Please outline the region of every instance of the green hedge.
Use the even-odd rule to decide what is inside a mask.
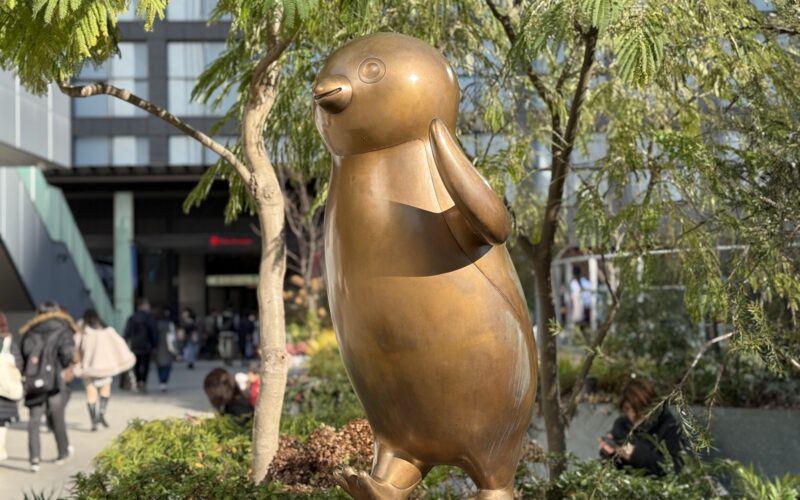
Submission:
[[[249,479],[251,424],[224,417],[204,419],[172,419],[148,422],[136,421],[96,458],[94,473],[76,475],[72,494],[78,499],[212,499],[225,498],[280,499],[344,499],[349,498],[338,488],[321,489],[312,485],[289,492],[277,483],[255,486]],[[517,488],[523,498],[548,500],[564,498],[585,499],[682,499],[717,498],[723,493],[720,484],[726,484],[731,498],[797,500],[800,475],[769,481],[760,477],[750,469],[731,461],[702,462],[688,457],[686,465],[680,474],[671,473],[662,478],[655,479],[617,470],[606,461],[594,460],[582,462],[571,460],[568,472],[554,483],[538,480],[528,462],[521,465],[517,477]],[[436,467],[420,487],[418,497],[432,500],[461,498],[473,488],[463,471],[453,467]]]
[[[232,498],[267,499],[312,499],[347,498],[341,490],[323,490],[304,493],[289,493],[279,484],[254,485],[250,479],[251,422],[224,417],[202,419],[170,419],[147,422],[136,420],[95,458],[95,471],[87,474],[78,474],[75,478],[72,494],[81,499],[225,499]]]

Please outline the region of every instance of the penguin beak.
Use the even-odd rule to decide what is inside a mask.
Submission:
[[[313,90],[313,98],[315,103],[329,113],[334,114],[341,112],[349,105],[352,97],[352,88],[349,79],[342,75],[333,75],[324,77],[315,84]]]

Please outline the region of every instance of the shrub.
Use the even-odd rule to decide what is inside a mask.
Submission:
[[[628,362],[612,362],[604,358],[596,358],[590,370],[589,375],[596,378],[598,388],[601,392],[612,395],[616,398],[621,392],[623,387],[630,378],[632,373],[647,373]]]
[[[794,475],[787,474],[781,478],[771,480],[762,478],[754,472],[752,466],[746,466],[736,463],[732,463],[736,473],[734,481],[734,485],[737,489],[739,493],[748,498],[768,500],[795,500],[800,499],[800,474]]]
[[[239,422],[226,416],[199,420],[170,419],[147,422],[136,420],[95,458],[95,471],[88,474],[77,474],[72,494],[80,498],[111,498],[124,499],[157,498],[275,498],[280,489],[279,485],[254,486],[249,479],[250,447],[250,433],[249,422]]]
[[[322,331],[317,337],[309,342],[308,352],[310,357],[308,374],[298,376],[288,380],[284,406],[284,417],[282,421],[282,430],[289,434],[303,438],[320,424],[326,424],[338,429],[350,421],[364,416],[360,403],[354,392],[344,369],[339,353],[334,332],[329,329]]]
[[[558,361],[559,381],[562,394],[570,394],[573,389],[579,373],[580,368],[578,364],[566,356],[561,356]]]
[[[339,352],[337,341],[333,329],[325,329],[318,334],[314,339],[308,342],[307,354],[310,356],[308,367],[309,376],[325,378],[333,378],[345,373]]]
[[[170,419],[147,422],[136,420],[95,458],[95,469],[92,473],[76,475],[72,495],[82,499],[207,499],[230,498],[279,499],[349,499],[341,489],[335,488],[331,474],[334,469],[351,464],[364,468],[368,464],[357,460],[371,460],[372,433],[366,421],[351,422],[338,432],[326,426],[318,427],[304,444],[284,435],[269,476],[284,480],[297,478],[291,489],[278,482],[254,485],[250,478],[251,426],[249,421],[234,420],[229,417],[215,417],[205,419]]]
[[[334,487],[333,471],[349,464],[358,470],[369,470],[373,444],[371,431],[366,420],[351,421],[339,431],[324,425],[317,427],[304,439],[284,435],[269,474],[270,483],[255,486],[249,476],[251,430],[249,423],[222,417],[204,419],[172,419],[148,422],[136,420],[108,447],[95,458],[95,472],[76,475],[72,493],[78,499],[206,499],[229,498],[282,499],[349,499],[341,489]],[[724,494],[721,483],[728,484],[734,498],[797,500],[800,475],[767,481],[740,463],[729,461],[703,462],[687,456],[687,464],[679,474],[670,472],[664,477],[655,479],[615,469],[609,462],[597,460],[581,462],[571,459],[569,470],[554,483],[538,480],[533,465],[545,462],[543,450],[532,443],[527,450],[516,479],[518,492],[526,499],[608,499],[631,498],[676,499],[715,498]],[[474,487],[462,470],[452,467],[435,467],[413,497],[433,500],[462,498],[474,492]],[[48,495],[31,492],[28,498],[52,498]]]
[[[321,378],[302,375],[288,380],[284,406],[284,417],[282,421],[282,429],[286,432],[302,437],[307,435],[318,424],[328,424],[338,429],[351,420],[364,417],[362,408],[345,374],[341,373],[330,378]]]
[[[680,475],[670,474],[661,478],[653,478],[630,472],[616,469],[610,461],[591,460],[575,463],[571,469],[560,477],[555,483],[545,485],[537,483],[523,484],[523,492],[534,497],[552,499],[559,498],[590,499],[601,500],[605,499],[638,498],[673,500],[694,500],[700,498],[712,498],[718,496],[717,484],[708,473],[708,466],[697,470],[687,466]]]
[[[645,476],[638,471],[616,469],[610,461],[602,460],[576,461],[572,456],[569,469],[557,481],[550,483],[531,476],[517,477],[518,490],[523,498],[544,500],[570,498],[578,500],[587,499],[598,500],[635,499],[694,500],[727,497],[753,499],[796,500],[800,498],[800,474],[773,480],[765,479],[755,474],[751,468],[730,460],[720,460],[704,461],[692,456],[686,458],[686,464],[679,474],[670,470],[665,476],[657,478]]]

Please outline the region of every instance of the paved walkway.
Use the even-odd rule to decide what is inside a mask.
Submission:
[[[203,378],[213,367],[222,366],[220,362],[199,362],[193,370],[188,370],[184,364],[174,364],[168,392],[161,394],[157,389],[155,368],[150,370],[150,392],[144,395],[118,390],[115,382],[107,414],[110,428],[91,432],[84,391],[75,389],[65,413],[70,441],[77,453],[61,466],[53,464],[57,454],[54,437],[48,432],[42,432],[42,463],[40,473],[29,473],[27,447],[27,408],[20,407],[21,422],[13,424],[9,430],[7,444],[9,459],[0,463],[0,499],[16,500],[24,498],[25,493],[55,493],[55,498],[69,494],[70,479],[74,474],[91,470],[93,457],[124,430],[129,419],[140,418],[149,420],[170,417],[181,417],[187,414],[201,415],[210,413],[210,407],[202,389]],[[237,371],[243,371],[236,362],[233,369]]]

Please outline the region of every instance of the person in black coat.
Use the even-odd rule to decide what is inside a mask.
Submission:
[[[19,419],[17,402],[7,398],[0,396],[0,461],[6,460],[8,457],[6,449],[6,442],[7,426],[11,421],[15,421]],[[5,315],[0,311],[0,350],[2,350],[4,344],[8,341],[10,348],[10,353],[14,359],[15,365],[18,370],[22,371],[23,367],[23,360],[17,343],[13,338],[8,328],[8,323]]]
[[[685,448],[684,440],[677,422],[665,404],[648,415],[650,409],[655,401],[655,392],[650,384],[645,380],[634,378],[625,385],[619,405],[623,415],[616,419],[610,432],[600,440],[600,456],[613,460],[617,468],[628,467],[645,470],[648,475],[660,476],[665,474],[665,457],[663,451],[668,453],[676,472],[680,470],[683,464],[680,454]]]
[[[158,330],[155,319],[150,312],[150,305],[148,300],[140,297],[136,302],[136,311],[127,321],[123,336],[137,359],[134,367],[134,371],[137,385],[134,389],[135,391],[146,392],[146,387],[150,365],[151,355],[158,342]]]
[[[23,374],[26,378],[25,405],[31,410],[28,426],[30,466],[32,472],[38,472],[40,465],[40,425],[42,416],[46,415],[55,435],[58,452],[56,463],[60,464],[73,453],[68,440],[65,419],[65,408],[67,400],[67,387],[61,372],[71,364],[75,350],[73,335],[78,329],[73,319],[54,302],[46,302],[39,306],[37,315],[20,329],[22,336],[21,351],[24,362]],[[46,390],[36,390],[36,385],[30,382],[35,379],[49,381],[43,385]],[[45,371],[49,372],[53,373],[49,378],[40,375]]]

